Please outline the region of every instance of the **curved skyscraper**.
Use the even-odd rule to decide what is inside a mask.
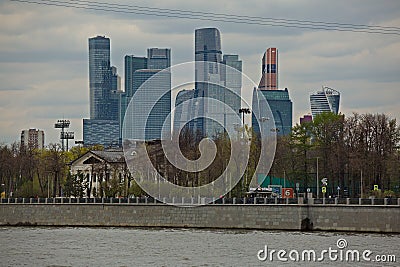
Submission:
[[[339,112],[340,94],[339,92],[331,88],[324,86],[323,86],[321,91],[319,91],[310,95],[310,101],[312,117],[315,118],[315,116],[324,112],[332,112],[336,114]]]

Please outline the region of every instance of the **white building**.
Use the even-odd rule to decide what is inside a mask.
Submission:
[[[72,175],[74,175],[82,173],[86,183],[88,183],[87,189],[85,193],[86,197],[106,197],[106,187],[111,185],[111,182],[114,178],[121,186],[121,192],[118,192],[114,197],[122,196],[124,190],[126,193],[128,188],[129,188],[130,174],[125,161],[123,151],[109,150],[111,151],[89,151],[77,159],[70,163],[70,170]]]

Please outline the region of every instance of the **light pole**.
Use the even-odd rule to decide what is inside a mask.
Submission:
[[[319,197],[319,157],[316,157],[316,182],[317,194],[316,194],[317,196],[317,200]]]
[[[251,112],[249,108],[240,108],[239,111],[239,113],[243,114],[242,115],[242,119],[243,131],[243,135],[242,135],[244,139],[245,124],[244,123],[244,115],[246,114],[250,114]]]

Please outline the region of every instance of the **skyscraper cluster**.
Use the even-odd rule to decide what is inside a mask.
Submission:
[[[138,57],[131,55],[125,56],[125,91],[120,90],[120,78],[117,73],[117,68],[110,65],[110,39],[103,36],[98,36],[89,39],[89,68],[90,110],[90,119],[83,119],[83,137],[85,145],[89,145],[100,144],[106,146],[120,146],[123,122],[126,110],[131,99],[140,86],[148,79],[161,70],[170,67],[170,49],[149,48],[147,52],[147,57]],[[161,137],[157,132],[159,127],[158,122],[170,112],[170,97],[166,96],[163,100],[157,111],[150,115],[148,129],[148,139],[156,139]],[[170,91],[170,75],[160,81],[162,91]],[[153,92],[149,92],[150,97]]]
[[[242,62],[237,54],[222,54],[221,35],[217,28],[203,28],[195,30],[195,82],[193,90],[182,90],[176,95],[174,116],[170,117],[171,109],[171,50],[167,48],[147,48],[147,57],[131,55],[126,55],[124,59],[124,92],[120,87],[121,82],[116,68],[110,65],[110,39],[100,35],[89,39],[89,60],[90,118],[83,120],[83,136],[85,145],[100,144],[106,146],[121,145],[123,127],[128,132],[147,140],[157,140],[162,138],[166,132],[174,134],[184,127],[201,136],[213,137],[231,128],[237,127],[237,118],[240,117],[242,85]],[[280,135],[291,134],[293,109],[288,88],[278,89],[278,48],[271,47],[267,49],[262,58],[261,78],[258,86],[253,89],[252,110],[252,127],[256,133],[260,133],[261,124],[267,121],[274,122],[275,128],[268,129]],[[327,110],[338,114],[340,93],[333,89],[324,86],[321,91],[310,95],[312,117]],[[132,104],[134,97],[138,91],[141,99]],[[134,105],[135,112],[127,112],[129,105]],[[151,112],[146,115],[142,113],[150,108]],[[128,122],[125,126],[124,119]]]

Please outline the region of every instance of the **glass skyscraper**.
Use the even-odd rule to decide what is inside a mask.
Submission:
[[[274,128],[269,129],[272,131],[276,131],[278,135],[287,135],[291,133],[292,125],[292,102],[289,97],[289,93],[287,87],[283,90],[262,90],[254,89],[253,96],[253,112],[259,112],[258,117],[261,118],[260,122],[262,123],[271,118],[266,118],[267,110],[266,112],[267,107],[261,102],[265,101],[267,102],[272,113],[275,124]],[[253,115],[252,118],[252,126],[255,133],[260,133],[259,126]]]
[[[311,107],[312,117],[315,118],[315,116],[324,112],[332,112],[336,114],[339,112],[340,94],[339,92],[331,88],[324,86],[323,86],[321,91],[319,91],[310,95],[310,103]]]
[[[131,133],[136,137],[140,137],[146,140],[153,140],[161,138],[161,132],[164,121],[171,110],[171,92],[169,92],[171,87],[171,76],[170,72],[164,71],[160,73],[158,72],[171,66],[170,49],[166,48],[148,48],[147,53],[148,57],[125,56],[125,93],[122,97],[120,119],[120,136],[122,139],[122,129],[125,115],[129,117],[129,124],[125,125],[125,130]],[[144,86],[141,91],[140,98],[140,103],[134,103],[138,109],[144,110],[156,103],[150,115],[147,119],[147,124],[143,124],[146,120],[143,114],[125,114],[130,102],[135,94],[142,85]],[[153,97],[159,93],[166,94],[159,100]],[[140,135],[145,126],[145,136]],[[169,132],[171,129],[171,122],[167,127]],[[151,82],[144,83],[151,78]],[[159,75],[153,77],[157,72]],[[134,121],[131,121],[134,117]]]
[[[194,96],[195,90],[181,90],[183,91],[179,91],[176,97],[175,104],[174,118],[173,129],[174,133],[177,133],[181,126],[182,128],[188,123],[190,119],[190,115],[192,111],[192,107],[189,102],[184,102],[186,101],[194,98]],[[187,127],[190,127],[190,124],[188,124]]]
[[[233,118],[236,117],[240,108],[241,80],[241,75],[242,63],[237,55],[226,55],[222,58],[220,31],[215,28],[204,28],[195,30],[195,87],[194,98],[205,98],[197,103],[194,113],[202,118],[193,120],[193,132],[199,132],[204,136],[212,137],[219,133],[224,132],[223,128],[234,127]],[[234,112],[230,112],[223,107],[207,99],[216,99],[230,106]],[[223,122],[223,125],[218,124],[215,120]],[[214,118],[214,120],[206,117]]]
[[[287,135],[291,133],[292,125],[292,102],[290,99],[288,89],[286,88],[282,90],[277,88],[278,86],[278,48],[268,48],[266,52],[264,53],[262,61],[262,76],[258,88],[254,89],[253,94],[252,107],[253,111],[252,120],[252,126],[255,133],[260,133],[260,126],[257,121],[255,115],[259,118],[260,123],[264,123],[272,118],[266,118],[268,106],[272,113],[275,126],[268,130],[272,131],[276,131],[278,135]]]
[[[89,99],[90,105],[90,119],[83,119],[83,138],[86,145],[100,144],[106,146],[115,144],[115,140],[119,140],[119,131],[118,122],[120,111],[120,78],[117,73],[117,68],[110,66],[110,39],[103,36],[98,36],[93,38],[89,38],[89,87],[90,95]],[[99,133],[108,133],[104,138],[99,138]]]
[[[132,99],[132,107],[128,109],[125,115],[124,136],[140,140],[157,140],[162,138],[162,136],[170,136],[171,130],[171,122],[166,120],[171,110],[171,74],[169,71],[156,69],[143,69],[135,71],[133,79],[134,79],[133,87],[135,95]],[[163,97],[158,98],[159,94]],[[150,110],[149,114],[145,113]]]
[[[169,68],[171,65],[171,55],[170,57],[171,52],[170,49],[164,48],[149,48],[147,51],[148,65],[148,69],[162,69]]]

